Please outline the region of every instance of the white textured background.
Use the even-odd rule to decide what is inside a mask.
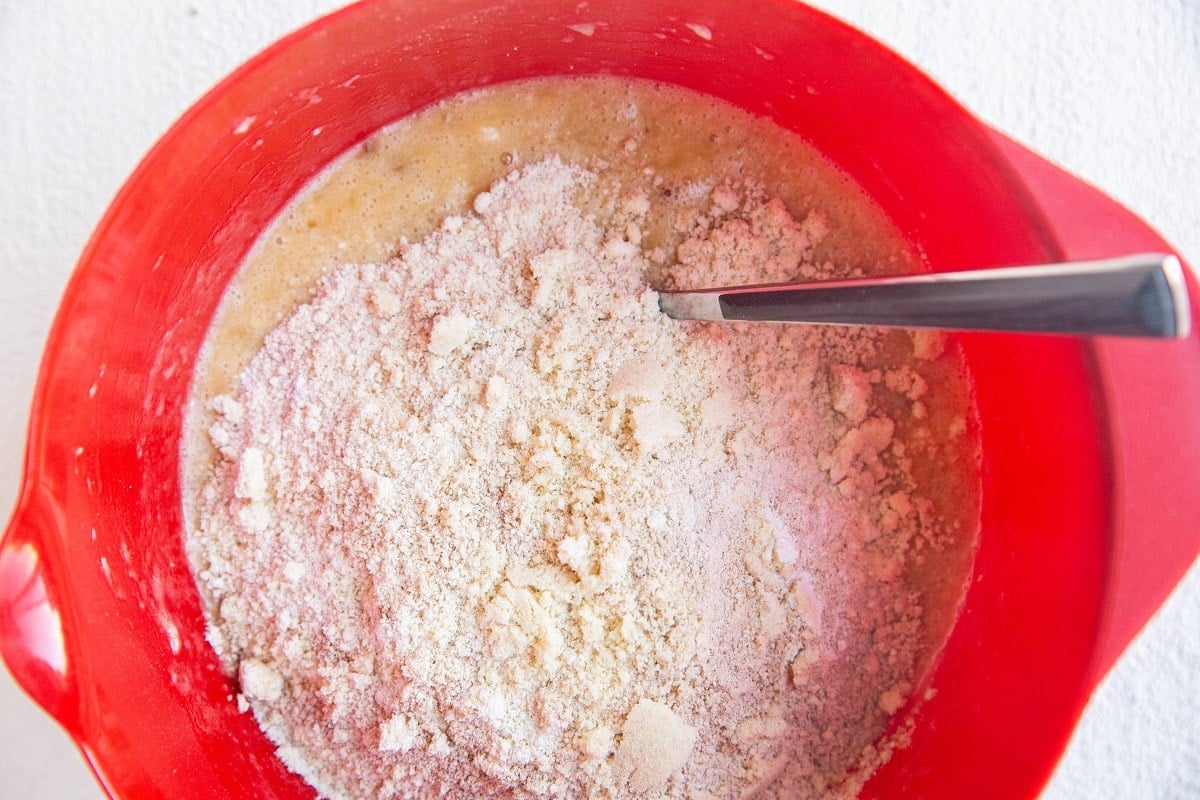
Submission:
[[[231,69],[279,36],[340,4],[326,0],[0,0],[0,514],[12,506],[18,483],[27,411],[42,343],[73,263],[112,195],[146,150],[186,107]],[[986,3],[934,0],[820,0],[816,4],[870,32],[922,67],[982,118],[1104,189],[1156,225],[1193,265],[1200,265],[1200,0],[1002,0]],[[1200,568],[1196,567],[1098,690],[1043,800],[1200,797]],[[66,737],[0,673],[0,798],[95,799],[103,796]]]

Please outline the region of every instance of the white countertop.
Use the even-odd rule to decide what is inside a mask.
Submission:
[[[280,35],[341,4],[330,0],[124,0],[43,0],[36,2],[0,2],[0,277],[0,508],[11,509],[18,487],[27,412],[42,344],[73,263],[113,194],[143,154],[180,113],[226,73]],[[821,0],[815,4],[870,32],[923,68],[980,117],[1102,188],[1155,225],[1193,265],[1200,262],[1200,3],[1127,0],[1000,0],[989,4],[930,0]],[[1194,565],[1187,578],[1098,690],[1043,800],[1200,797],[1200,567]],[[102,794],[66,736],[0,672],[0,798],[101,798]]]

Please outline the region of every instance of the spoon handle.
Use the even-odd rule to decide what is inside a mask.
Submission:
[[[1111,259],[904,276],[721,288],[660,293],[660,308],[671,318],[716,321],[758,321],[1090,335],[1185,338],[1191,326],[1187,289],[1180,261],[1173,255],[1141,254]]]

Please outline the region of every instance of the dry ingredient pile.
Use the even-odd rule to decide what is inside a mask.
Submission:
[[[321,279],[313,294],[272,331],[229,393],[212,400],[215,464],[200,489],[186,544],[209,617],[209,639],[285,763],[328,798],[803,798],[852,796],[903,735],[879,738],[914,689],[923,647],[921,598],[902,578],[915,549],[940,547],[945,533],[913,482],[894,417],[924,415],[925,381],[910,367],[870,368],[881,335],[867,330],[682,323],[664,317],[645,276],[658,273],[670,287],[791,280],[829,271],[811,259],[827,225],[818,212],[798,221],[752,181],[696,186],[703,211],[687,221],[672,259],[639,246],[650,203],[639,189],[610,198],[603,224],[581,208],[597,182],[593,172],[550,158],[522,166],[474,197],[472,207],[386,263],[342,265]],[[913,358],[937,358],[940,338],[913,335]]]

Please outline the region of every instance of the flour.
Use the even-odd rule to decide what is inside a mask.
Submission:
[[[656,269],[672,287],[793,279],[829,272],[810,256],[826,225],[816,212],[799,222],[754,184],[696,186],[707,209],[691,221],[673,258],[638,246],[649,205],[637,190],[611,199],[603,223],[581,211],[579,198],[597,187],[594,174],[550,158],[514,171],[389,263],[342,265],[271,333],[230,394],[215,398],[210,439],[219,456],[201,492],[186,544],[210,620],[209,639],[285,763],[328,797],[798,798],[851,795],[882,757],[874,745],[915,685],[921,621],[919,598],[901,580],[907,554],[941,535],[914,493],[892,415],[909,413],[924,391],[915,372],[872,368],[878,336],[865,331],[678,323],[662,315],[644,277]],[[888,412],[876,400],[885,389],[905,404]],[[924,333],[916,346],[934,358],[941,346]]]

